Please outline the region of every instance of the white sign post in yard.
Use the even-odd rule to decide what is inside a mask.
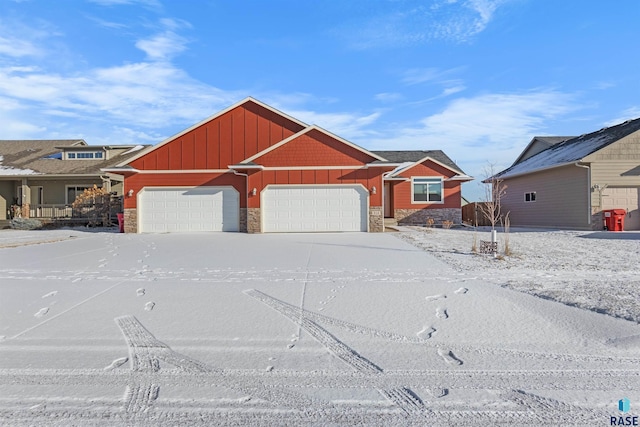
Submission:
[[[497,232],[494,228],[491,232],[491,240],[493,251],[493,255],[495,259],[497,256]]]

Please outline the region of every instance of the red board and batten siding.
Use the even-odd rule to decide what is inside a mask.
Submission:
[[[369,192],[373,186],[381,189],[382,183],[382,170],[378,168],[365,168],[366,164],[377,159],[361,151],[348,145],[316,129],[313,129],[256,158],[254,162],[266,167],[290,167],[286,170],[269,170],[250,172],[249,189],[255,188],[261,192],[267,185],[289,185],[362,184]],[[380,192],[376,191],[376,195],[370,195],[370,206],[380,206],[382,202]],[[249,197],[248,207],[260,207],[260,197]]]
[[[312,185],[335,184],[360,184],[369,191],[375,186],[377,191],[376,194],[369,194],[369,206],[382,206],[382,175],[383,171],[379,168],[372,168],[368,169],[362,168],[360,169],[325,169],[303,170],[269,170],[253,172],[249,174],[249,189],[255,188],[260,192],[269,185]],[[248,203],[248,207],[252,208],[256,208],[260,207],[260,198],[258,193],[256,196],[249,196]]]
[[[227,169],[229,164],[235,164],[277,143],[302,130],[303,126],[250,101],[209,121],[135,160],[130,164],[133,168],[141,170],[178,170],[201,169]]]
[[[316,129],[312,129],[281,146],[253,160],[253,161],[266,167],[289,166],[345,166],[364,165],[377,159],[361,151],[335,139],[323,133]]]
[[[444,181],[444,203],[434,203],[430,204],[418,203],[417,204],[411,203],[412,199],[411,188],[411,180],[395,184],[393,188],[393,203],[394,209],[430,209],[453,208],[461,208],[461,181]],[[417,165],[402,173],[401,176],[406,178],[417,177],[441,177],[445,179],[453,176],[457,173],[428,160]]]

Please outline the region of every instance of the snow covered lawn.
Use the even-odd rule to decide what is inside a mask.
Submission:
[[[640,402],[640,328],[637,323],[518,292],[510,287],[558,299],[568,294],[582,305],[598,300],[580,280],[608,283],[609,292],[617,291],[616,283],[637,278],[638,240],[593,240],[572,232],[510,234],[516,256],[501,261],[470,254],[473,235],[463,230],[434,230],[430,232],[261,235],[226,233],[135,235],[76,230],[0,231],[0,425],[429,425],[609,425],[609,417],[618,415],[617,400],[625,397]],[[637,306],[627,305],[625,298],[612,298],[611,308],[619,317],[637,318]],[[586,253],[624,248],[597,258]],[[615,266],[600,265],[626,254]],[[566,293],[563,282],[576,289]]]

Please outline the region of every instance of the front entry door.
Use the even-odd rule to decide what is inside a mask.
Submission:
[[[389,218],[393,217],[391,200],[392,200],[391,188],[392,188],[390,183],[385,181],[384,186],[384,217]]]

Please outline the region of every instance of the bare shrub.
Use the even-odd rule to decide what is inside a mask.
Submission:
[[[445,220],[443,221],[442,222],[442,227],[445,229],[450,229],[454,224],[454,222],[453,221]]]
[[[426,225],[424,225],[428,228],[432,228],[435,223],[434,219],[432,218],[428,218],[426,221]]]

